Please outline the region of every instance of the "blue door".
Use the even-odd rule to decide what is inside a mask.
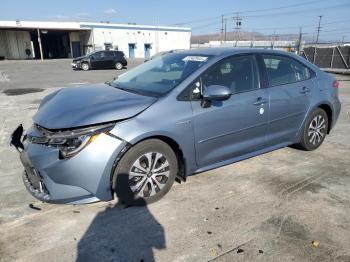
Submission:
[[[267,89],[261,89],[259,83],[259,76],[257,64],[255,57],[249,55],[228,58],[223,60],[211,68],[201,76],[197,85],[201,85],[203,90],[208,86],[213,85],[220,85],[225,86],[231,89],[232,95],[229,99],[222,101],[213,101],[211,106],[203,108],[200,100],[192,102],[196,152],[196,160],[199,167],[201,167],[248,154],[264,148],[266,144],[268,121],[269,98]]]
[[[147,59],[150,57],[150,53],[151,45],[149,44],[144,44],[144,58]]]
[[[311,101],[311,95],[314,85],[314,81],[311,77],[310,71],[302,64],[288,57],[276,55],[263,55],[263,58],[269,80],[270,109],[268,139],[268,142],[273,145],[286,142],[293,143],[296,139],[304,119],[309,109]]]
[[[81,56],[80,41],[72,41],[72,57],[74,58],[79,57]]]
[[[134,58],[135,56],[135,51],[134,53],[135,48],[135,44],[129,44],[129,58]]]

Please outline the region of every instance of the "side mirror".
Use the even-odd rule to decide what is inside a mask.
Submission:
[[[90,59],[93,60],[96,58],[94,56],[90,56]]]
[[[203,92],[203,96],[202,105],[203,107],[207,107],[209,106],[211,101],[215,100],[218,101],[222,101],[228,99],[232,94],[231,90],[227,87],[219,85],[211,85],[207,87],[206,87],[204,91]]]

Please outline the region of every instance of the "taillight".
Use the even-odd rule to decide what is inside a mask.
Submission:
[[[335,88],[339,88],[340,84],[339,81],[335,80],[333,83],[333,87]]]

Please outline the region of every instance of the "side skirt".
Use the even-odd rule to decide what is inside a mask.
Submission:
[[[222,161],[212,164],[202,167],[194,171],[192,175],[210,170],[227,165],[237,162],[263,154],[272,151],[288,146],[294,144],[291,142],[287,142],[269,147],[250,153],[237,157],[236,157]]]

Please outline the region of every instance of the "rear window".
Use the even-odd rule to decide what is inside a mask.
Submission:
[[[114,56],[113,52],[105,52],[105,54],[107,57],[111,57]]]
[[[301,63],[293,59],[284,56],[268,55],[263,55],[263,58],[266,68],[270,85],[271,86],[281,85],[291,83],[307,80],[311,78],[311,73],[309,69]]]
[[[114,56],[118,56],[123,55],[123,52],[118,51],[114,51]]]

